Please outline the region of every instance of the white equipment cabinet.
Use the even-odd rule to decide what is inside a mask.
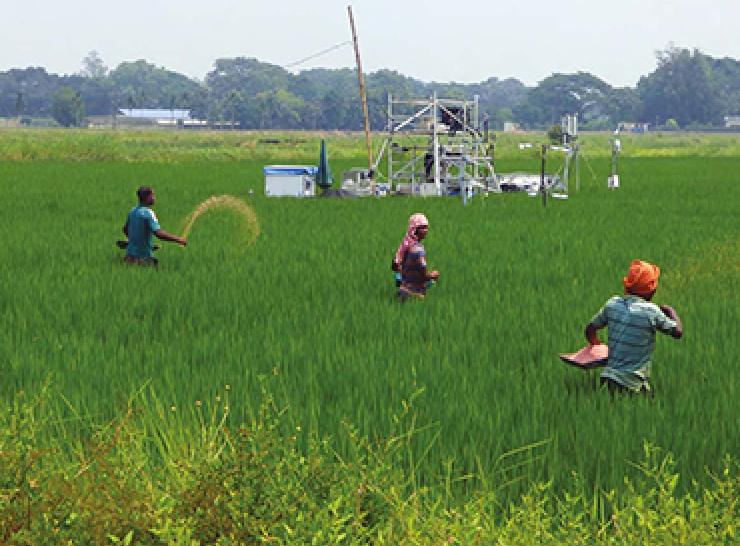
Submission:
[[[314,166],[290,165],[267,165],[263,169],[265,184],[265,196],[271,196],[313,197],[315,194],[315,179],[318,169]]]

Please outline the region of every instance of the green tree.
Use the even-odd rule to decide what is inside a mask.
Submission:
[[[732,115],[740,114],[740,61],[735,59],[730,58],[714,59],[707,56],[707,62],[709,63],[712,76],[712,82],[719,97],[721,104],[723,115]]]
[[[82,102],[80,94],[70,87],[61,85],[53,95],[52,104],[52,114],[54,119],[63,127],[80,126],[84,116],[84,106]]]
[[[266,63],[262,63],[252,58],[237,57],[230,59],[219,59],[214,63],[214,67],[206,76],[205,83],[209,91],[212,103],[219,103],[228,115],[229,102],[228,95],[233,91],[239,92],[243,98],[238,104],[236,111],[236,118],[242,128],[275,127],[270,118],[274,109],[272,105],[273,98],[269,95],[279,89],[287,89],[291,75],[283,68]],[[247,100],[243,97],[255,97],[251,100]]]
[[[300,128],[302,124],[302,114],[305,104],[303,100],[284,89],[278,89],[273,91],[264,91],[257,94],[255,98],[257,102],[260,114],[260,118],[259,127],[267,129],[276,128],[284,128],[289,129],[296,128]]]
[[[0,116],[8,117],[15,116],[20,112],[24,115],[42,117],[51,115],[52,96],[60,84],[64,84],[65,79],[56,75],[47,73],[44,68],[36,67],[21,69],[11,69],[6,72],[0,72]],[[22,95],[19,101],[19,91]]]
[[[479,102],[481,110],[492,112],[502,109],[512,110],[525,99],[528,89],[523,83],[514,78],[509,78],[502,80],[494,77],[486,80],[478,84],[474,84],[468,87],[468,96],[475,94],[479,94]]]
[[[134,102],[137,108],[166,108],[170,106],[172,97],[181,97],[187,92],[191,98],[192,108],[204,110],[206,105],[205,97],[206,91],[201,84],[181,74],[162,68],[158,67],[143,60],[122,63],[111,72],[109,76],[114,88],[126,90],[121,96],[129,103]],[[134,97],[133,101],[127,101],[130,96]]]
[[[555,74],[541,81],[514,110],[517,120],[522,122],[529,126],[543,126],[559,123],[562,115],[566,113],[577,113],[583,123],[609,117],[609,98],[613,92],[611,86],[597,77],[585,72],[579,72],[575,74]]]
[[[612,125],[615,126],[621,121],[635,121],[640,118],[641,110],[641,105],[640,98],[636,90],[632,88],[625,87],[623,88],[614,88],[607,99],[607,108]]]
[[[237,113],[239,109],[239,106],[243,104],[244,100],[243,96],[239,91],[235,90],[231,90],[227,95],[224,101],[225,105],[225,110],[230,113],[230,117],[232,129],[236,127]]]
[[[642,119],[660,125],[670,118],[675,119],[679,125],[683,126],[693,123],[721,123],[723,113],[721,96],[713,82],[711,67],[707,57],[696,49],[692,51],[682,48],[671,46],[656,53],[658,64],[656,70],[649,75],[642,77],[638,83],[638,92],[642,101]]]
[[[330,90],[321,98],[320,105],[320,118],[321,120],[320,127],[326,129],[342,129],[347,127],[345,121],[349,107],[348,102],[343,94],[336,90]]]
[[[190,109],[193,116],[235,120],[244,128],[276,128],[361,129],[363,125],[356,75],[353,69],[312,69],[293,74],[278,66],[243,57],[217,60],[203,83],[142,60],[121,63],[109,73],[97,51],[91,51],[83,60],[81,74],[65,76],[47,73],[43,68],[13,69],[0,73],[0,116],[26,115],[43,117],[52,115],[53,96],[60,87],[69,87],[79,93],[85,112],[95,115],[108,115],[120,107]],[[683,127],[722,123],[723,116],[740,113],[740,61],[730,58],[714,59],[698,52],[671,47],[659,53],[657,69],[639,81],[637,88],[614,88],[589,73],[556,74],[544,79],[535,88],[528,88],[516,79],[489,78],[479,83],[427,83],[385,68],[365,75],[370,126],[375,130],[386,129],[387,96],[390,92],[397,98],[427,97],[436,91],[440,97],[479,97],[479,112],[491,115],[491,127],[500,127],[504,120],[518,121],[529,127],[545,128],[559,121],[562,113],[578,113],[583,128],[610,128],[620,121],[642,120],[662,124],[671,117]],[[20,88],[24,88],[22,101],[17,94]],[[229,95],[238,91],[238,98]]]

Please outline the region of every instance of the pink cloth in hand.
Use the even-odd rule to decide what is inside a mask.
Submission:
[[[588,345],[577,352],[573,353],[559,355],[560,359],[564,362],[584,369],[605,366],[608,358],[608,346],[604,344]]]

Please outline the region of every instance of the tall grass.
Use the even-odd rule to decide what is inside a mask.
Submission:
[[[737,530],[737,465],[728,457],[720,463],[710,486],[685,495],[678,494],[674,456],[646,443],[619,495],[613,490],[586,495],[582,478],[575,474],[565,488],[557,490],[549,483],[532,483],[520,498],[504,503],[502,474],[521,472],[516,457],[526,450],[514,450],[499,457],[500,468],[461,500],[452,497],[451,485],[456,479],[449,464],[445,475],[429,488],[415,483],[415,468],[407,456],[420,428],[414,403],[418,391],[405,400],[395,417],[392,436],[369,442],[348,423],[338,433],[350,447],[348,455],[338,455],[330,442],[296,427],[282,433],[287,408],[266,390],[266,381],[253,416],[238,427],[229,425],[230,389],[188,408],[166,408],[152,391],[132,397],[113,420],[96,428],[84,442],[76,444],[74,425],[45,405],[52,393],[48,389],[31,398],[20,392],[0,413],[0,542],[11,545],[60,544],[71,546],[88,544],[161,545],[301,544],[352,545],[442,544],[475,545],[502,544],[532,545],[593,544],[709,545],[732,544]],[[43,444],[47,429],[52,427],[57,444]],[[306,448],[297,448],[298,437],[308,438]],[[76,445],[74,453],[64,456],[62,448]],[[184,409],[190,419],[178,419]]]

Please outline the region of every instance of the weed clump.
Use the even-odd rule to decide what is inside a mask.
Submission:
[[[737,536],[737,462],[728,456],[711,487],[692,495],[677,496],[673,456],[646,443],[642,461],[634,463],[639,478],[626,480],[625,492],[606,491],[587,498],[581,478],[574,476],[572,491],[557,494],[548,483],[533,483],[519,501],[505,506],[497,500],[497,483],[481,483],[469,497],[456,501],[439,493],[442,488],[418,486],[400,455],[414,439],[416,416],[410,403],[398,417],[399,432],[387,441],[369,442],[347,424],[343,433],[352,446],[352,457],[338,457],[330,439],[309,438],[304,449],[296,447],[300,426],[285,434],[286,414],[265,391],[253,420],[233,429],[228,426],[228,400],[199,405],[199,427],[175,439],[171,425],[151,418],[156,412],[142,411],[132,403],[120,416],[75,445],[43,446],[44,428],[50,426],[44,393],[30,400],[21,393],[0,414],[0,543],[11,545],[52,544],[230,545],[243,544],[439,544],[486,545],[639,544],[664,545],[731,544]]]

